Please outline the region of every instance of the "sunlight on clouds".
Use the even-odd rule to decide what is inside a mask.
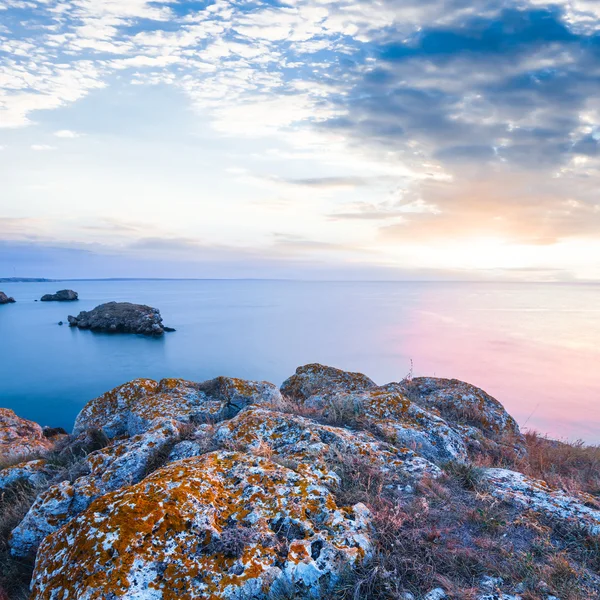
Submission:
[[[24,235],[31,215],[63,215],[45,223],[47,239],[54,235],[66,243],[135,246],[138,253],[168,247],[182,256],[218,244],[284,254],[403,267],[525,270],[557,266],[579,277],[600,277],[596,250],[600,227],[596,183],[600,174],[600,87],[593,77],[597,60],[595,32],[600,28],[600,10],[593,0],[484,0],[478,3],[412,0],[294,0],[283,6],[265,2],[246,3],[218,0],[207,6],[187,2],[135,0],[47,0],[33,4],[6,0],[0,32],[0,133],[11,136],[5,186],[15,201],[7,214],[25,220],[10,235]],[[144,109],[168,87],[185,97],[187,112],[170,99],[146,112],[133,109],[119,120],[118,109],[131,97]],[[26,185],[12,174],[28,172]]]

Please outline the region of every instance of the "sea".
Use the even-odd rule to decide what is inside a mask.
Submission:
[[[499,400],[523,427],[560,439],[600,444],[600,285],[561,283],[548,284],[433,282],[317,282],[250,280],[129,280],[125,281],[77,281],[0,284],[0,289],[17,300],[16,304],[0,306],[0,404],[44,425],[71,428],[78,412],[91,399],[133,378],[179,377],[198,382],[221,375],[269,381],[279,385],[301,365],[316,362],[366,374],[380,385],[409,376],[431,376],[460,379],[480,387]],[[93,333],[67,327],[67,317],[109,301],[125,301],[147,304],[160,309],[165,324],[178,330],[159,339],[134,335]],[[42,295],[66,288],[79,292],[80,301],[70,303],[35,303]]]

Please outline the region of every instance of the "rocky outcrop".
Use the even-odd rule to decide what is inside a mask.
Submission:
[[[515,420],[509,415],[500,402],[479,388],[461,381],[427,377],[421,377],[399,384],[411,400],[426,410],[440,416],[454,429],[460,433],[470,454],[511,454],[516,457],[523,457],[526,451],[523,437]]]
[[[62,302],[77,301],[78,299],[78,293],[72,290],[65,289],[58,291],[54,294],[47,294],[41,297],[41,301],[45,302],[52,301]]]
[[[578,498],[569,495],[559,490],[554,490],[543,481],[532,479],[520,473],[504,469],[486,469],[485,478],[490,485],[491,493],[502,500],[506,501],[564,522],[570,522],[579,528],[583,528],[593,535],[600,535],[600,510],[592,509],[588,504],[595,504],[594,498],[582,495]]]
[[[417,397],[416,402],[425,409],[438,411],[441,416],[449,422],[456,423],[467,422],[488,433],[521,435],[516,421],[507,412],[501,403],[479,388],[461,381],[427,377],[412,378],[407,386]]]
[[[144,434],[116,442],[112,445],[92,453],[85,460],[88,474],[82,476],[72,483],[63,481],[54,485],[44,492],[40,494],[22,522],[12,533],[11,544],[14,555],[24,557],[28,556],[35,552],[43,539],[77,516],[91,504],[96,498],[127,485],[139,482],[146,473],[149,465],[156,455],[176,439],[180,432],[176,423],[171,420],[156,424]]]
[[[467,454],[466,444],[460,433],[452,429],[446,421],[436,412],[427,411],[409,399],[402,384],[390,384],[380,387],[362,373],[347,373],[340,370],[313,364],[297,369],[296,374],[284,382],[281,388],[282,394],[302,406],[322,409],[327,414],[345,413],[352,415],[375,428],[387,439],[417,452],[426,458],[435,462],[451,460],[465,461]]]
[[[41,455],[49,451],[53,445],[52,441],[45,437],[42,428],[37,423],[20,418],[11,409],[0,408],[0,458],[5,457],[16,457],[37,454]]]
[[[433,464],[406,448],[399,448],[378,440],[371,434],[327,425],[296,415],[287,414],[260,407],[252,407],[222,425],[216,432],[216,440],[247,452],[256,453],[265,452],[269,457],[292,463],[297,471],[316,478],[325,485],[337,485],[340,480],[339,470],[341,462],[345,462],[346,456],[354,456],[369,467],[386,474],[390,485],[397,485],[425,477],[435,478],[441,476],[441,470]]]
[[[77,317],[69,316],[68,321],[70,326],[99,332],[112,333],[130,333],[158,337],[162,336],[167,331],[173,331],[172,327],[167,329],[163,324],[159,310],[145,305],[141,305],[124,302],[110,302],[99,306],[90,311],[81,311]]]
[[[365,376],[316,365],[301,367],[279,390],[270,383],[223,377],[200,383],[180,379],[134,380],[91,400],[78,415],[72,435],[52,457],[76,457],[76,468],[57,468],[49,458],[15,464],[0,471],[0,491],[21,483],[34,489],[35,501],[10,536],[11,553],[20,560],[36,556],[31,599],[87,598],[246,600],[327,597],[328,591],[354,568],[367,578],[381,566],[368,563],[390,536],[386,528],[403,527],[413,517],[419,524],[437,502],[445,513],[455,499],[443,487],[453,469],[463,477],[481,477],[476,490],[472,479],[453,493],[488,498],[493,511],[503,505],[503,517],[517,533],[517,543],[525,549],[529,534],[524,529],[534,513],[577,531],[600,536],[600,512],[594,508],[595,498],[568,494],[514,471],[496,468],[478,469],[469,464],[472,441],[486,435],[500,445],[507,438],[519,444],[520,430],[498,402],[477,388],[456,381],[420,379],[379,386]],[[47,452],[54,440],[67,438],[59,430],[46,432],[6,410],[13,434],[8,443],[28,450],[38,444]],[[518,585],[487,575],[477,583],[470,574],[471,598],[520,598]],[[468,502],[457,526],[462,537],[477,539],[466,523],[471,518],[493,529],[500,518],[468,507]],[[415,539],[432,546],[443,543],[447,530],[428,529],[422,524]],[[451,598],[443,588],[428,584],[416,597],[407,591],[390,597]],[[370,510],[354,494],[352,486],[372,489]],[[389,552],[410,552],[411,545],[395,547],[392,535]],[[388,574],[385,585],[398,586],[397,574]],[[429,490],[429,498],[415,495],[418,489]],[[588,574],[585,586],[600,582]],[[90,449],[93,439],[102,441]]]
[[[8,296],[3,292],[0,291],[0,305],[5,304],[15,303],[16,302],[14,298]]]
[[[178,379],[165,379],[159,382],[148,379],[138,379],[118,387],[89,402],[77,417],[73,433],[77,435],[89,429],[102,429],[109,438],[121,435],[135,435],[145,431],[156,418],[170,418],[186,422],[202,423],[208,421],[216,422],[233,416],[247,405],[258,403],[278,403],[282,398],[276,386],[267,382],[257,382],[225,377],[220,377],[210,381],[199,383]]]
[[[339,508],[328,490],[300,474],[263,458],[228,452],[214,452],[203,456],[179,461],[158,471],[137,485],[103,496],[78,518],[45,539],[40,549],[33,580],[33,598],[69,597],[95,599],[111,597],[176,599],[183,598],[266,598],[269,590],[291,584],[306,592],[307,597],[318,592],[320,583],[332,584],[343,568],[369,556],[369,513],[365,507]]]
[[[359,392],[375,388],[376,384],[366,376],[360,373],[346,372],[336,368],[324,366],[316,363],[299,367],[294,375],[285,381],[281,387],[281,394],[299,403],[318,405],[322,404],[332,397],[340,393]]]
[[[58,468],[50,464],[46,460],[40,459],[16,464],[0,470],[0,494],[7,488],[17,483],[24,483],[30,486],[37,488],[43,487],[58,472]]]

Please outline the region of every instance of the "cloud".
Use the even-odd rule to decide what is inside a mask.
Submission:
[[[77,138],[81,136],[82,135],[72,130],[62,129],[64,130],[59,130],[55,132],[54,133],[55,136],[60,138],[71,139]]]
[[[381,228],[380,233],[383,240],[433,242],[438,243],[449,240],[484,238],[495,238],[518,244],[535,245],[548,245],[574,238],[597,238],[600,231],[600,207],[596,198],[594,179],[583,180],[577,189],[572,187],[573,181],[557,178],[541,183],[536,177],[518,172],[502,171],[493,174],[487,171],[481,179],[468,178],[447,183],[439,182],[429,182],[420,189],[424,201],[435,207],[435,211],[406,215],[402,223]]]
[[[332,188],[352,188],[364,186],[368,184],[369,180],[365,177],[343,176],[333,177],[321,177],[297,179],[290,179],[286,180],[289,184],[310,188],[323,188],[327,189]]]
[[[206,214],[217,202],[243,195],[251,184],[252,205],[298,206],[296,237],[277,237],[272,247],[285,252],[350,252],[346,239],[361,247],[366,240],[398,247],[416,240],[448,240],[460,236],[486,235],[539,246],[577,237],[600,237],[594,186],[600,173],[600,10],[592,0],[334,0],[299,0],[286,4],[260,0],[246,4],[219,0],[209,3],[131,0],[48,0],[34,5],[6,0],[0,40],[0,127],[18,129],[32,125],[106,87],[111,103],[133,94],[167,85],[183,93],[193,111],[186,115],[186,137],[178,140],[192,156],[203,140],[240,166],[223,185],[227,191],[201,201]],[[96,223],[70,223],[75,240],[84,231],[96,241],[128,243],[129,252],[179,254],[209,252],[187,227],[140,231],[134,224],[118,226],[100,220]],[[256,246],[263,244],[270,231],[282,231],[280,221],[256,223]],[[60,129],[53,134],[66,140],[82,135],[73,130]],[[223,244],[240,244],[234,231]],[[85,129],[77,119],[57,121]],[[28,141],[32,149],[51,149]],[[169,107],[160,107],[160,114],[168,115]]]
[[[31,149],[35,151],[50,151],[58,149],[54,146],[43,144],[33,144],[32,146],[31,144]]]

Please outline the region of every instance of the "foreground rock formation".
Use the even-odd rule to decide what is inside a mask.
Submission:
[[[42,427],[36,423],[18,417],[12,410],[4,408],[0,408],[0,457],[11,458],[47,452],[53,444],[45,437]]]
[[[3,292],[0,291],[0,305],[5,304],[14,303],[16,302],[14,298],[8,296]]]
[[[499,464],[525,464],[527,448],[517,424],[496,400],[477,388],[457,381],[427,378],[379,386],[365,376],[318,365],[306,365],[277,389],[273,384],[223,377],[200,383],[176,379],[131,381],[89,402],[78,415],[72,435],[45,437],[41,428],[5,410],[0,413],[0,448],[5,455],[33,455],[0,471],[0,496],[21,484],[32,490],[30,507],[10,535],[10,550],[16,561],[36,560],[31,583],[31,599],[180,599],[405,598],[476,598],[480,600],[551,598],[565,589],[563,580],[569,573],[581,591],[563,598],[594,598],[600,587],[599,565],[592,560],[561,564],[561,580],[538,557],[528,569],[507,570],[512,554],[533,552],[541,530],[550,545],[563,543],[557,533],[567,531],[592,549],[600,530],[600,507],[595,496],[562,491]],[[455,565],[448,555],[448,570],[435,579],[425,577],[446,542],[453,553],[468,551]],[[487,540],[483,556],[497,552],[484,571],[474,550],[491,530],[500,530],[496,549]],[[459,564],[465,569],[465,591],[457,593]],[[424,529],[436,513],[446,525]],[[475,459],[491,467],[473,467]],[[555,546],[546,559],[552,565]]]
[[[99,332],[114,333],[131,333],[160,337],[167,331],[173,331],[173,329],[164,326],[159,310],[145,305],[141,305],[124,302],[110,302],[99,306],[90,311],[81,311],[77,317],[69,316],[68,321],[70,326]]]
[[[72,290],[67,289],[58,291],[54,294],[47,294],[41,297],[41,301],[45,302],[52,301],[65,302],[78,300],[78,293]]]

